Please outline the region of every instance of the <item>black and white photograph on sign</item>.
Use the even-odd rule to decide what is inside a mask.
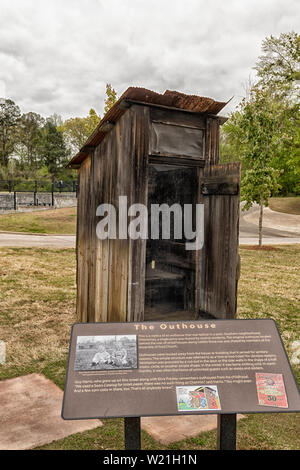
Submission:
[[[137,335],[104,335],[102,336],[77,336],[75,362],[74,371],[99,370],[137,369]]]

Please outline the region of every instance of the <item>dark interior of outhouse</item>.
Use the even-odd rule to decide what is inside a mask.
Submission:
[[[195,281],[196,251],[186,249],[186,242],[190,241],[190,236],[186,231],[188,227],[195,231],[195,205],[197,201],[198,177],[198,168],[158,164],[150,164],[149,168],[148,189],[148,220],[149,234],[146,247],[145,311],[145,320],[160,320],[193,319],[195,310]],[[177,207],[176,215],[170,210],[170,234],[162,230],[168,225],[168,215],[164,212],[159,214],[159,231],[155,233],[151,228],[152,209],[153,205],[161,205],[165,204],[171,209]],[[188,210],[192,208],[192,224],[185,226],[187,220],[184,216],[184,205],[189,205]]]

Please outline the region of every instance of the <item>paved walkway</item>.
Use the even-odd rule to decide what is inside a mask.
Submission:
[[[43,375],[41,374],[30,374],[25,376],[0,381],[1,424],[0,429],[0,450],[25,450],[37,447],[79,432],[83,432],[104,425],[99,419],[90,420],[78,420],[66,421],[61,418],[61,413],[63,393],[61,389]]]
[[[264,208],[263,229],[263,244],[289,244],[300,243],[300,215],[285,214],[273,211],[268,208]],[[75,248],[76,239],[75,235],[54,235],[4,232],[0,232],[0,247],[36,247]],[[240,244],[246,244],[253,245],[258,244],[258,228],[259,206],[255,204],[249,211],[243,212],[241,209],[240,218],[240,229],[239,238]]]
[[[271,210],[268,208],[264,208],[263,223],[263,228],[262,232],[263,236],[263,244],[267,245],[274,244],[289,244],[300,243],[300,215],[294,215],[276,212]],[[250,210],[245,212],[241,210],[240,215],[240,221],[239,226],[240,230],[239,237],[239,243],[244,244],[253,245],[258,244],[258,229],[259,209],[259,205],[254,205]]]
[[[207,415],[183,416],[178,415],[174,416],[142,417],[141,422],[142,428],[156,440],[161,442],[163,444],[167,445],[171,443],[197,436],[200,434],[217,428],[217,415],[211,414],[205,414]],[[245,417],[240,414],[237,415],[237,420]]]
[[[24,234],[6,233],[0,232],[0,247],[19,247],[54,248],[58,249],[75,248],[76,237],[71,235],[40,235]],[[284,244],[295,244],[300,243],[300,237],[281,235],[276,234],[272,236],[263,234],[263,244],[267,245]],[[241,231],[240,234],[239,243],[245,245],[254,245],[258,244],[258,236],[252,236],[247,232]]]
[[[0,232],[0,247],[25,247],[64,248],[74,248],[75,246],[76,237],[72,235],[42,235],[14,233],[4,232]]]

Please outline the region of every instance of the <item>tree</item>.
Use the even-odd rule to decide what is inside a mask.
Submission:
[[[117,95],[116,91],[112,88],[111,84],[106,84],[106,97],[104,110],[105,114],[107,113],[112,106],[116,103],[117,99]]]
[[[16,153],[20,156],[23,167],[25,164],[29,169],[33,170],[37,168],[39,163],[38,159],[41,142],[41,129],[45,122],[45,120],[40,115],[33,112],[29,112],[22,115],[19,122],[18,127]]]
[[[1,162],[3,166],[7,167],[9,160],[10,155],[13,153],[15,147],[16,139],[16,132],[17,126],[19,122],[21,114],[19,107],[11,99],[5,99],[0,101],[0,150]]]
[[[64,168],[67,163],[69,155],[69,151],[66,147],[63,136],[63,133],[57,129],[55,125],[51,121],[47,121],[42,130],[42,140],[40,149],[41,153],[41,162],[48,168],[49,172],[52,176],[53,181],[63,172]]]
[[[76,117],[67,119],[63,124],[61,128],[63,131],[67,146],[71,149],[71,153],[75,153],[79,151],[84,145],[88,138],[93,132],[99,123],[101,118],[100,117],[93,108],[89,110],[89,115],[85,117]],[[110,108],[114,105],[117,100],[117,95],[116,91],[112,88],[111,84],[106,84],[106,95],[104,111],[106,114]]]
[[[285,99],[277,100],[280,105],[280,112],[278,112],[278,128],[280,132],[280,144],[272,159],[271,164],[274,169],[278,170],[279,176],[280,194],[284,196],[291,194],[300,194],[300,126],[299,103],[293,103],[289,100]]]
[[[94,109],[90,109],[88,117],[79,118],[81,117],[70,118],[63,123],[63,130],[64,134],[67,144],[73,153],[79,151],[85,143],[87,139],[90,135],[95,129],[97,125],[100,121],[100,115],[99,117]]]
[[[253,87],[250,92],[249,100],[243,99],[239,108],[224,125],[225,129],[235,145],[239,146],[240,157],[244,167],[242,176],[241,195],[241,199],[245,201],[244,210],[249,209],[254,202],[260,205],[259,226],[259,245],[262,246],[262,235],[263,207],[268,205],[268,200],[272,193],[278,189],[278,179],[279,173],[272,165],[272,160],[280,150],[281,144],[281,138],[283,130],[278,125],[278,116],[281,111],[280,102],[276,101],[270,93],[257,87]]]
[[[47,122],[51,122],[58,130],[61,130],[61,128],[63,125],[63,121],[62,117],[58,114],[57,113],[53,113],[53,114],[46,118]]]
[[[279,145],[270,162],[270,166],[277,170],[281,196],[291,193],[299,193],[300,169],[299,165],[300,159],[299,143],[300,139],[299,124],[299,93],[300,89],[297,80],[300,74],[300,37],[296,32],[281,33],[278,38],[271,36],[265,39],[262,44],[263,55],[259,57],[254,67],[257,71],[258,80],[254,87],[269,96],[268,102],[278,103],[273,108],[273,119],[277,120],[277,127],[280,138]],[[239,159],[241,136],[237,136],[235,126],[233,133],[229,121],[222,127],[220,146],[221,161],[231,161]],[[243,162],[242,172],[244,173],[247,162]],[[240,128],[240,133],[244,131]]]
[[[291,88],[300,77],[300,36],[294,32],[290,32],[288,33],[283,33],[277,38],[271,35],[270,37],[265,38],[262,44],[262,50],[264,54],[260,56],[254,68],[257,72],[259,78],[258,85],[283,91]]]

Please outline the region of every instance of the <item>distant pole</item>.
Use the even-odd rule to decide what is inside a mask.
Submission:
[[[124,420],[125,445],[125,450],[141,450],[141,418],[139,417],[125,417]]]
[[[54,205],[54,184],[52,181],[51,190],[51,203],[53,207]]]
[[[15,190],[14,192],[14,200],[13,198],[14,202],[14,210],[17,210],[17,195]]]
[[[38,205],[37,204],[37,181],[35,181],[34,196],[34,206]]]

